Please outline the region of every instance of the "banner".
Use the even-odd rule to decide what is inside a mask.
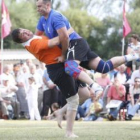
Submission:
[[[123,13],[123,37],[125,38],[131,31],[131,27],[130,27],[126,17],[125,6],[125,0],[124,0]]]
[[[8,10],[4,2],[4,0],[2,0],[1,5],[1,12],[2,16],[1,14],[2,19],[1,28],[1,38],[3,39],[10,34],[11,28],[11,23]]]

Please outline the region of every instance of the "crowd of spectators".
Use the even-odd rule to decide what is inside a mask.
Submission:
[[[40,64],[34,64],[31,59],[30,61],[29,59],[25,61],[25,62],[13,64],[8,64],[3,67],[3,72],[0,76],[0,109],[1,113],[0,117],[4,119],[21,119],[40,120],[44,117],[49,115],[49,109],[52,114],[53,111],[51,105],[54,103],[58,103],[60,107],[64,104],[65,101],[62,101],[62,98],[60,98],[62,95],[57,86],[50,79],[47,73],[47,71],[45,67],[42,63]]]

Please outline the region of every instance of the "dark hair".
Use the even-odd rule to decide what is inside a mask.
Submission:
[[[51,106],[52,108],[59,109],[60,108],[58,103],[53,103]]]
[[[21,29],[14,29],[11,34],[13,41],[17,43],[22,43],[22,39],[19,38],[20,30]]]
[[[131,37],[137,40],[139,40],[139,36],[136,34],[132,34]]]

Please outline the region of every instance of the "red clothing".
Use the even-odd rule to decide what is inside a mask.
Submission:
[[[51,64],[59,63],[55,60],[58,56],[61,56],[61,49],[57,46],[50,48],[48,46],[48,38],[44,36],[40,37],[41,36],[34,36],[33,38],[24,43],[23,44],[24,47],[31,53],[40,61],[43,62],[48,65]]]
[[[124,96],[120,97],[119,92],[118,94],[116,88],[113,84],[109,89],[107,96],[108,97],[112,100],[115,99],[113,100],[118,100],[125,101],[125,98],[126,90],[124,85],[120,85],[119,90],[123,95]]]

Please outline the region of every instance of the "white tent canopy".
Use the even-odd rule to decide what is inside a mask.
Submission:
[[[36,59],[34,56],[25,50],[18,50],[20,49],[15,50],[11,49],[13,50],[9,49],[4,49],[2,53],[1,52],[0,50],[0,59],[1,61],[12,60],[21,60],[32,59]]]

